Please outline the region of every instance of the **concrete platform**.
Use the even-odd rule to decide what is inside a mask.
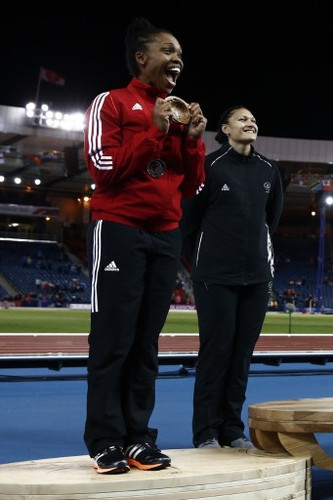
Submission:
[[[220,449],[178,449],[164,450],[172,459],[172,467],[159,471],[142,471],[133,468],[129,473],[117,475],[98,475],[93,468],[93,463],[89,456],[74,456],[13,463],[0,465],[0,500],[95,500],[99,499],[140,500],[184,500],[188,499],[261,500],[311,499],[311,462],[305,457],[291,457],[287,454],[270,454],[261,450],[250,451],[224,448]]]

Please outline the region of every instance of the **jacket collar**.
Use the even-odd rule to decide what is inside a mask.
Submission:
[[[239,158],[240,159],[252,158],[255,153],[255,150],[252,144],[250,145],[251,149],[250,155],[246,155],[246,156],[239,153],[226,141],[226,142],[221,145],[221,152],[222,154],[227,153]]]
[[[159,90],[152,86],[146,84],[141,81],[135,77],[134,76],[128,85],[128,90],[133,92],[143,97],[148,97],[155,100],[158,97],[164,98],[168,96],[168,94],[164,92],[160,92]]]

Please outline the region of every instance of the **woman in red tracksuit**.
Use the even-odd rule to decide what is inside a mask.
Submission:
[[[183,68],[182,53],[178,40],[168,31],[154,26],[144,18],[136,18],[129,27],[126,38],[127,65],[132,77],[127,87],[102,93],[95,98],[86,113],[85,126],[85,158],[91,176],[96,186],[91,201],[91,221],[88,231],[88,255],[91,278],[91,328],[89,338],[87,413],[84,437],[90,456],[95,459],[94,466],[98,473],[116,473],[127,472],[131,465],[141,469],[160,469],[170,465],[170,458],[156,447],[157,430],[148,427],[155,400],[155,382],[158,371],[158,338],[167,316],[180,260],[181,236],[179,228],[182,198],[194,197],[203,185],[205,146],[202,138],[207,122],[198,103],[188,104],[189,124],[175,122],[173,104],[166,98],[173,90]]]

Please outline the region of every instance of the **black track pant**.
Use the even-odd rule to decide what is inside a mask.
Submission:
[[[154,408],[155,398],[155,382],[158,372],[158,337],[164,325],[170,306],[180,260],[181,237],[179,230],[164,232],[150,233],[124,225],[105,221],[91,222],[88,232],[88,255],[91,278],[91,328],[89,337],[87,412],[84,439],[90,455],[94,456],[105,448],[114,444],[127,445],[132,443],[155,442],[157,431],[148,428],[148,423]]]
[[[198,317],[200,345],[197,364],[194,391],[193,430],[193,442],[195,446],[210,438],[216,437],[222,445],[243,436],[244,426],[241,417],[242,408],[244,403],[252,354],[257,340],[260,333],[267,309],[269,295],[267,283],[244,286],[209,285],[199,282],[194,282],[194,293]]]

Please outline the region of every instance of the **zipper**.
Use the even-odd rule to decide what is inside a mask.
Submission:
[[[203,234],[203,232],[201,232],[199,240],[197,249],[196,254],[195,264],[196,266],[197,267],[199,259],[200,250],[202,242]]]

